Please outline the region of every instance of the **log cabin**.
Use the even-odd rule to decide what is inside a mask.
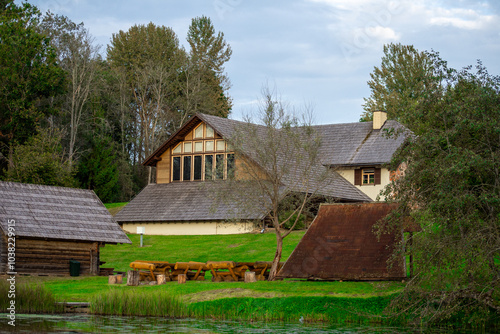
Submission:
[[[80,265],[79,274],[98,274],[100,263],[100,248],[107,244],[132,243],[107,210],[93,191],[80,189],[8,182],[0,182],[0,274],[15,272],[19,274],[42,275],[70,275],[70,260],[78,261]],[[10,263],[12,252],[15,256],[15,260],[11,268]]]
[[[217,204],[214,211],[214,195],[223,187],[221,182],[203,182],[209,180],[242,179],[246,177],[240,167],[242,163],[232,150],[230,142],[244,122],[203,114],[196,114],[143,162],[145,166],[155,167],[155,181],[144,188],[128,205],[114,216],[126,232],[135,233],[138,226],[145,227],[145,234],[171,235],[233,234],[251,232],[267,217],[257,206],[242,209],[237,201],[227,200]],[[314,167],[318,173],[325,169],[334,170],[331,182],[324,186],[319,194],[339,202],[373,202],[382,189],[390,182],[391,172],[382,166],[391,160],[392,155],[405,141],[406,135],[391,137],[383,134],[388,130],[399,130],[404,129],[400,123],[388,119],[385,112],[374,112],[374,122],[363,122],[312,126],[321,139],[320,149],[321,163]],[[224,198],[229,199],[239,196],[226,188]]]

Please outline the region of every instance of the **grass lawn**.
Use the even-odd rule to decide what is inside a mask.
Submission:
[[[399,282],[327,282],[321,281],[287,280],[272,282],[260,282],[249,284],[242,282],[229,282],[211,283],[208,271],[206,281],[189,281],[182,285],[172,282],[159,286],[150,286],[128,287],[124,284],[119,286],[107,284],[108,277],[84,277],[40,278],[48,289],[53,292],[57,299],[63,301],[88,301],[95,295],[117,290],[158,291],[165,291],[179,296],[187,302],[198,302],[226,298],[264,297],[262,298],[311,296],[320,297],[334,297],[365,298],[390,295],[400,290],[404,284]],[[107,245],[101,249],[101,260],[106,262],[105,267],[112,267],[120,271],[130,270],[129,263],[135,260],[157,260],[173,262],[182,261],[222,261],[226,260],[239,261],[272,261],[275,250],[275,235],[271,233],[259,234],[194,236],[143,236],[144,247],[139,247],[140,237],[136,235],[129,235],[132,245]],[[287,259],[304,234],[304,231],[296,231],[284,240],[283,261]]]

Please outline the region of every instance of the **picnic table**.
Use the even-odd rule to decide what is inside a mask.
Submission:
[[[156,275],[163,274],[169,281],[171,278],[171,273],[170,275],[171,269],[176,265],[165,261],[147,261],[137,260],[130,263],[130,267],[135,270],[140,272],[140,280],[150,280],[155,281],[157,280]]]

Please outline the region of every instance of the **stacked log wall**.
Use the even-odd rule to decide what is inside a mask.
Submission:
[[[76,242],[49,240],[51,241],[33,239],[19,238],[16,241],[16,261],[15,266],[17,274],[26,274],[37,275],[41,274],[56,275],[70,275],[70,267],[69,260],[80,261],[80,275],[87,274],[96,274],[99,267],[99,248],[97,242]]]
[[[6,268],[7,262],[7,238],[4,233],[0,230],[0,274],[5,273],[7,272]]]

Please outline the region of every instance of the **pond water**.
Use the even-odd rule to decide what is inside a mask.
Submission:
[[[413,329],[378,326],[314,324],[290,323],[278,323],[227,321],[220,321],[189,319],[173,319],[154,317],[99,316],[83,314],[41,315],[16,315],[16,324],[15,328],[7,324],[7,314],[0,314],[0,332],[31,333],[417,333],[421,331]],[[437,330],[432,333],[449,333],[449,331],[441,331]]]

